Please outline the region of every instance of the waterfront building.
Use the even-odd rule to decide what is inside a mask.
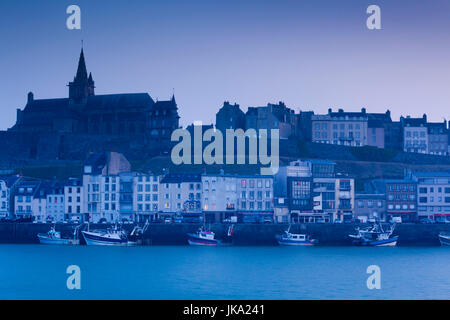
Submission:
[[[222,170],[220,174],[204,174],[201,176],[202,182],[202,202],[204,217],[206,222],[220,222],[227,218],[236,215],[237,203],[237,180],[240,176],[226,174],[225,175]]]
[[[14,200],[11,196],[14,192],[15,185],[20,181],[21,177],[17,175],[8,176],[0,177],[0,218],[12,217],[13,210],[14,206]]]
[[[202,179],[200,174],[184,173],[168,173],[160,180],[159,195],[160,214],[168,216],[183,215],[192,215],[201,216],[202,210]]]
[[[412,177],[417,183],[417,212],[419,220],[432,220],[438,222],[450,222],[450,172],[443,171],[439,172],[413,172]]]
[[[273,104],[269,103],[267,106],[259,107],[249,107],[245,116],[245,129],[255,129],[257,132],[261,129],[267,129],[269,135],[271,129],[278,129],[280,139],[287,139],[292,136],[297,136],[298,132],[298,120],[294,110],[287,107],[282,101],[277,104]]]
[[[374,193],[360,192],[355,194],[355,205],[354,214],[355,218],[362,222],[366,222],[370,220],[376,220],[385,221],[386,217],[386,195],[383,193]]]
[[[288,199],[284,197],[275,197],[274,200],[274,222],[277,223],[288,223],[291,221],[290,218],[290,214],[288,206]]]
[[[115,222],[133,219],[132,212],[132,206],[133,202],[132,195],[132,176],[130,180],[131,167],[130,164],[122,154],[115,152],[91,154],[85,162],[83,176],[83,198],[84,202],[83,211],[88,215],[89,221],[96,222],[106,221],[107,222]],[[124,206],[121,213],[120,205]],[[121,194],[121,188],[123,189]]]
[[[14,213],[17,218],[37,218],[36,221],[45,221],[46,198],[42,196],[39,196],[39,192],[41,181],[37,179],[22,178],[20,182],[17,184],[15,193],[14,194]]]
[[[386,198],[386,220],[390,221],[392,217],[401,218],[402,222],[413,222],[417,221],[417,184],[414,180],[407,178],[403,179],[378,179],[372,180],[371,184],[375,185],[378,190],[385,190]]]
[[[313,222],[319,219],[324,222],[340,221],[341,222],[351,220],[353,216],[354,204],[354,179],[350,177],[339,175],[338,177],[330,178],[322,178],[318,177],[313,179],[314,190],[313,211],[316,218],[312,220],[310,216],[308,222]]]
[[[43,181],[40,187],[40,190],[46,198],[46,207],[45,212],[47,221],[58,222],[63,222],[65,219],[65,204],[64,183],[57,181]]]
[[[241,129],[245,130],[245,114],[240,108],[238,104],[231,105],[228,101],[225,101],[223,105],[220,109],[216,114],[216,128],[221,131],[224,137],[226,133],[226,129],[231,129],[235,130],[237,129]]]
[[[427,123],[427,117],[425,113],[422,118],[412,118],[409,116],[400,118],[403,130],[403,151],[407,152],[411,152],[429,154],[429,148],[428,141],[429,143]]]
[[[153,220],[158,218],[159,204],[159,192],[161,176],[154,174],[150,173],[146,173],[136,172],[133,177],[133,210],[136,214],[138,221]]]
[[[273,176],[253,175],[239,175],[236,180],[237,184],[237,214],[239,219],[244,222],[262,222],[265,218],[273,219],[273,215],[274,211],[273,204],[274,180]]]
[[[75,221],[84,222],[85,218],[83,210],[83,196],[84,194],[83,189],[82,180],[77,178],[70,178],[64,182],[64,195],[65,201],[64,203],[65,207],[64,212],[65,216],[65,220],[71,221]]]
[[[285,212],[284,207],[287,206],[289,214],[289,221],[296,222],[313,222],[320,221],[329,222],[333,220],[338,211],[339,204],[344,209],[347,194],[343,190],[341,195],[339,191],[339,183],[335,173],[335,163],[327,160],[298,160],[292,162],[287,166],[280,167],[278,172],[275,176],[274,185],[274,196],[277,201],[275,202],[279,207],[275,207],[278,216]],[[346,212],[352,208],[345,208]],[[286,218],[278,217],[278,220]],[[348,192],[353,191],[352,187]]]

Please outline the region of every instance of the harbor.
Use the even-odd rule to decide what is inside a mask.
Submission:
[[[305,224],[291,224],[291,232],[309,235],[318,240],[318,246],[352,246],[353,239],[348,235],[355,234],[356,228],[363,228],[369,226],[365,224],[321,224],[307,223]],[[278,246],[276,236],[282,234],[289,228],[289,224],[233,224],[233,230],[231,240],[231,244],[238,246]],[[203,224],[175,223],[170,224],[160,223],[150,223],[142,235],[142,245],[188,245],[188,234],[196,233]],[[398,236],[398,246],[440,246],[439,234],[450,234],[450,224],[405,224],[396,225],[394,234]],[[51,224],[23,223],[0,223],[0,244],[38,244],[39,240],[37,235],[46,233],[55,225]],[[228,239],[230,224],[206,224],[208,231],[214,232],[217,239]],[[80,224],[56,224],[55,229],[65,237],[73,237],[73,231]],[[115,224],[90,224],[89,229],[94,230],[105,230],[115,228]],[[131,224],[124,224],[120,227],[130,235],[137,225]],[[138,227],[144,229],[144,223]]]
[[[229,299],[237,300],[246,299],[440,299],[447,299],[450,286],[450,270],[447,266],[450,259],[450,251],[442,247],[402,247],[386,248],[352,247],[225,246],[216,248],[193,246],[148,246],[126,247],[69,246],[27,245],[0,245],[0,256],[2,260],[0,276],[0,298],[8,299],[188,299],[202,300]],[[67,290],[66,284],[67,278],[66,270],[69,265],[78,265],[81,271],[81,290]],[[381,290],[369,290],[365,284],[369,275],[366,271],[369,265],[378,265],[381,270]]]

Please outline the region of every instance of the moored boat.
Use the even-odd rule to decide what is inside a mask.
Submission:
[[[83,237],[87,245],[93,245],[114,246],[128,246],[128,238],[126,234],[122,229],[116,227],[112,229],[102,230],[82,231]]]
[[[46,233],[39,233],[37,236],[41,244],[62,245],[79,245],[80,241],[77,238],[77,229],[75,229],[73,238],[64,238],[61,236],[61,232],[56,231],[55,227],[53,227]]]
[[[450,234],[442,233],[440,233],[439,236],[438,235],[441,245],[442,246],[450,246]]]
[[[284,234],[280,235],[276,235],[276,238],[279,245],[294,246],[310,246],[314,245],[318,243],[318,239],[312,239],[309,235],[303,234],[298,234],[290,233],[290,225],[288,229],[289,230],[286,230]]]
[[[210,231],[205,231],[201,228],[195,233],[188,233],[188,242],[190,245],[209,246],[215,246],[221,243],[219,240],[215,239],[215,233]]]
[[[396,246],[399,237],[392,235],[395,228],[395,224],[390,226],[390,228],[386,230],[383,229],[381,223],[377,222],[371,226],[367,228],[363,229],[356,228],[357,234],[355,235],[349,235],[349,237],[353,239],[353,244],[359,246]]]

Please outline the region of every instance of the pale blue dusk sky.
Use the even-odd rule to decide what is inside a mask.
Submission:
[[[186,0],[50,1],[0,0],[0,68],[1,72],[0,95],[0,130],[10,127],[15,123],[16,107],[24,108],[27,91],[33,91],[36,99],[64,97],[68,95],[67,83],[74,77],[81,42],[83,38],[88,71],[93,73],[97,94],[133,92],[147,92],[155,99],[169,99],[174,87],[183,126],[195,121],[213,122],[217,111],[225,100],[239,103],[244,111],[249,107],[282,101],[295,110],[313,110],[317,113],[325,113],[329,107],[353,111],[365,107],[371,112],[383,112],[389,107],[395,120],[401,115],[421,116],[425,111],[434,122],[450,117],[450,0],[369,1],[229,0]],[[66,26],[66,9],[71,3],[81,6],[82,31],[68,30]],[[366,28],[366,7],[374,3],[381,7],[382,30],[371,31]]]

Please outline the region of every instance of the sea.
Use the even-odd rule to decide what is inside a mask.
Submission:
[[[450,299],[450,247],[299,247],[255,246],[203,247],[181,246],[100,247],[92,246],[54,246],[38,245],[0,245],[0,299],[134,299],[207,300],[286,299],[291,300],[316,299]]]

